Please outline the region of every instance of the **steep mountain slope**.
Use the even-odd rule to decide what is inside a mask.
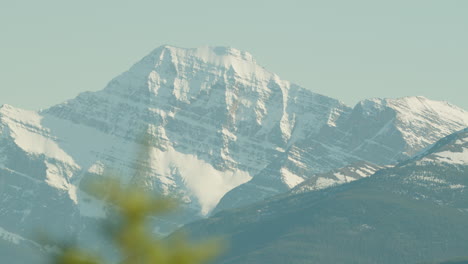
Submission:
[[[466,256],[468,251],[468,194],[466,190],[468,183],[468,128],[441,140],[428,150],[414,158],[401,163],[394,167],[380,170],[373,176],[336,187],[293,195],[283,195],[246,208],[222,212],[208,219],[191,224],[186,227],[195,238],[216,235],[221,235],[227,238],[231,246],[230,251],[217,263],[402,263],[421,263]]]
[[[342,114],[332,123],[322,127],[319,133],[310,135],[300,140],[290,146],[285,153],[264,169],[250,181],[234,189],[226,194],[220,202],[215,211],[232,208],[262,200],[270,196],[286,191],[317,173],[326,173],[333,169],[345,167],[351,164],[367,161],[381,166],[394,164],[415,154],[432,144],[439,139],[445,136],[468,126],[468,113],[450,103],[430,100],[423,97],[406,97],[395,99],[375,99],[365,100],[357,104],[350,113]],[[334,176],[330,176],[323,180],[334,181]]]
[[[140,61],[127,72],[111,81],[104,91],[96,93],[86,93],[73,100],[45,111],[45,113],[92,127],[110,134],[131,139],[139,128],[144,130],[148,123],[161,126],[159,131],[162,142],[183,149],[184,153],[199,152],[200,158],[211,163],[218,169],[235,168],[240,161],[246,169],[254,171],[268,160],[268,156],[260,155],[256,158],[230,149],[230,144],[246,145],[248,140],[250,152],[255,148],[262,150],[268,147],[284,147],[296,134],[307,133],[318,129],[327,122],[331,111],[344,111],[348,108],[333,99],[314,94],[280,79],[257,65],[250,54],[227,48],[199,49],[181,49],[170,47],[161,47]],[[296,129],[295,122],[300,122],[303,129]]]
[[[405,159],[412,156],[441,138],[458,130],[465,128],[468,121],[465,111],[447,102],[435,101],[419,96],[420,97],[408,97],[396,99],[377,99],[365,100],[357,104],[348,119],[335,132],[340,141],[332,140],[333,144],[342,146],[352,154],[360,157],[365,160],[381,165],[394,163],[396,161]],[[325,134],[324,138],[329,135]]]
[[[201,214],[207,214],[227,191],[246,181],[267,165],[289,145],[308,134],[313,133],[329,121],[331,113],[348,111],[347,107],[336,100],[310,92],[283,80],[257,65],[250,54],[229,48],[215,48],[183,49],[165,46],[155,50],[125,73],[111,81],[103,91],[83,94],[73,100],[44,111],[46,125],[54,118],[73,122],[130,143],[138,139],[141,133],[148,129],[151,136],[158,144],[152,154],[150,178],[147,183],[165,194],[183,191],[181,195],[187,200],[191,200],[194,207],[200,207]],[[67,137],[69,132],[56,130],[59,137]],[[74,156],[86,156],[88,153],[78,153]]]
[[[32,241],[32,229],[41,226],[46,230],[66,236],[72,234],[81,239],[94,232],[92,225],[105,216],[105,206],[84,191],[83,187],[90,179],[97,178],[109,171],[121,177],[124,182],[134,181],[135,169],[140,171],[139,179],[151,191],[179,198],[183,204],[181,212],[157,223],[155,231],[163,234],[171,231],[183,224],[208,215],[217,205],[219,210],[253,202],[278,193],[287,191],[311,176],[360,162],[369,161],[379,165],[386,165],[421,150],[439,138],[468,125],[468,113],[454,106],[421,98],[410,98],[366,101],[351,109],[335,99],[316,94],[282,79],[258,65],[250,54],[235,49],[222,47],[190,49],[163,46],[154,50],[124,73],[115,78],[101,91],[83,93],[73,99],[40,112],[26,111],[5,104],[0,109],[0,226],[6,233]]]
[[[82,93],[76,98],[40,112],[27,111],[5,105],[0,108],[0,228],[11,234],[28,239],[33,239],[34,228],[40,227],[47,232],[86,237],[86,230],[96,221],[105,216],[103,204],[89,196],[81,187],[90,179],[98,177],[108,170],[122,176],[124,181],[130,181],[137,167],[144,172],[144,182],[149,190],[180,198],[184,204],[182,212],[158,223],[157,232],[166,233],[182,224],[209,213],[227,191],[247,181],[284,152],[289,145],[311,133],[316,133],[321,127],[349,109],[337,100],[316,94],[283,80],[259,66],[248,53],[229,48],[211,48],[185,49],[166,46],[156,49],[124,73],[114,79],[102,91]],[[140,144],[144,139],[151,143]]]

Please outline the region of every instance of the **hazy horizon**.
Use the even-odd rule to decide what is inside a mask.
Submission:
[[[1,3],[0,27],[3,33],[0,68],[4,73],[0,81],[0,103],[28,109],[46,108],[74,97],[80,92],[101,90],[113,78],[127,69],[156,47],[166,44],[187,48],[206,46],[228,46],[250,52],[260,65],[283,78],[318,93],[338,99],[352,107],[359,100],[373,97],[390,98],[409,96],[423,96],[435,100],[444,100],[468,110],[468,81],[468,35],[463,33],[468,27],[468,19],[465,15],[468,5],[467,1],[393,1],[389,4],[370,1],[329,1],[325,3],[300,1],[274,3],[263,1],[252,3],[243,0],[232,3],[212,1],[176,2],[135,1],[131,3],[108,1],[93,2],[89,1],[66,3],[56,0],[28,1]]]

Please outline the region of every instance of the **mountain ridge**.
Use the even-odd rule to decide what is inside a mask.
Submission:
[[[439,259],[451,259],[466,255],[468,244],[466,235],[468,231],[466,202],[467,198],[466,189],[468,185],[468,130],[464,129],[440,140],[424,155],[401,163],[393,167],[379,170],[372,176],[346,184],[316,191],[283,194],[249,206],[220,212],[207,219],[194,222],[184,227],[196,240],[209,236],[221,236],[226,238],[231,245],[227,254],[221,257],[216,263],[283,263],[288,260],[297,263],[391,263],[430,263]],[[463,153],[464,161],[443,159],[439,157],[451,157],[449,153]]]
[[[357,162],[365,161],[382,166],[395,164],[412,156],[429,146],[438,139],[467,126],[468,122],[468,116],[464,110],[448,103],[430,100],[424,97],[405,97],[394,99],[383,99],[377,98],[360,101],[348,114],[343,115],[335,122],[339,125],[322,127],[318,134],[310,136],[297,142],[298,148],[294,144],[283,157],[271,164],[272,168],[267,167],[252,180],[228,192],[223,198],[215,211],[226,209],[258,201],[285,191],[295,186],[279,179],[289,174],[300,175],[307,175],[301,179],[310,177],[317,173],[325,173],[333,169],[338,169]],[[296,184],[301,183],[300,177]]]
[[[62,229],[68,232],[77,232],[105,216],[105,206],[85,192],[81,186],[90,179],[100,177],[109,169],[119,174],[124,182],[128,182],[137,167],[145,164],[144,182],[150,191],[177,197],[183,204],[180,216],[158,222],[159,233],[165,234],[188,222],[207,216],[213,211],[218,211],[258,201],[285,192],[318,173],[324,173],[363,161],[374,163],[380,166],[395,163],[432,144],[438,139],[468,125],[468,112],[447,104],[424,99],[386,99],[366,101],[365,106],[348,107],[338,100],[318,94],[282,79],[258,65],[250,54],[231,48],[214,48],[182,49],[168,46],[155,49],[125,72],[111,80],[102,91],[81,93],[73,99],[41,111],[27,111],[5,105],[0,108],[0,179],[3,190],[1,204],[7,209],[1,214],[0,227],[13,234],[29,239],[29,233],[19,223],[30,226],[49,220],[52,229]],[[48,206],[41,212],[36,209],[52,203],[69,215],[60,223],[50,217],[63,214]],[[424,101],[437,110],[423,107],[406,111],[411,100]],[[141,162],[141,148],[147,148],[149,155]],[[147,146],[140,141],[146,136],[151,139]],[[341,183],[338,179],[328,178],[332,185]],[[3,205],[8,201],[19,201],[13,204]]]

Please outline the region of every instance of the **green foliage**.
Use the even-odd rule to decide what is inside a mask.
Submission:
[[[55,263],[58,264],[98,264],[102,263],[99,257],[97,256],[92,255],[79,249],[73,248],[69,247],[71,248],[66,248],[62,251],[60,255],[56,257]]]
[[[129,185],[125,186],[121,185],[119,181],[111,179],[107,179],[97,184],[93,185],[92,193],[101,198],[114,205],[115,213],[115,217],[108,218],[106,225],[108,228],[108,235],[116,245],[121,256],[121,264],[195,264],[204,263],[216,256],[219,251],[219,241],[213,241],[195,245],[189,244],[183,235],[179,234],[175,235],[171,239],[163,240],[156,238],[152,233],[148,225],[148,219],[152,216],[157,216],[162,214],[173,208],[175,203],[170,200],[152,196],[142,188],[135,185]],[[67,247],[62,249],[61,253],[55,258],[55,264],[100,264],[107,263],[97,256],[74,247]]]

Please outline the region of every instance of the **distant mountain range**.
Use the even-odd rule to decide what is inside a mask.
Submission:
[[[346,183],[386,171],[399,162],[409,159],[428,148],[438,140],[468,126],[468,112],[447,102],[433,101],[423,97],[408,97],[396,99],[373,99],[361,101],[353,109],[335,99],[315,93],[282,79],[258,65],[249,53],[224,47],[189,49],[163,46],[156,49],[125,72],[115,78],[101,91],[83,93],[66,102],[38,112],[22,110],[5,104],[0,109],[0,239],[10,253],[13,246],[27,244],[29,248],[39,247],[33,234],[36,229],[84,240],[93,235],[95,223],[104,217],[106,205],[90,196],[83,188],[86,182],[109,172],[120,176],[124,182],[130,181],[137,168],[144,167],[144,183],[148,190],[177,198],[183,203],[182,212],[157,222],[155,232],[167,234],[184,224],[224,210],[248,205],[278,194],[306,192]],[[141,143],[146,138],[150,145]]]
[[[389,168],[382,169],[370,177],[350,183],[317,191],[311,191],[299,193],[292,191],[253,205],[237,209],[221,212],[207,219],[187,225],[185,229],[198,239],[214,236],[225,237],[230,243],[229,251],[216,263],[364,263],[439,263],[437,260],[442,260],[465,257],[463,261],[449,261],[440,263],[467,263],[468,250],[468,128],[441,140],[420,155]]]

